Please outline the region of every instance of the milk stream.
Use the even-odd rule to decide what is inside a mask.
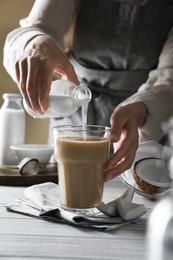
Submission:
[[[85,141],[87,139],[87,135],[85,130],[87,130],[87,118],[88,106],[88,102],[84,102],[81,107],[82,111],[82,124],[84,132],[83,130],[83,137]]]

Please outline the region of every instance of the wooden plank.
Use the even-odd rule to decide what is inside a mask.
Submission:
[[[28,186],[32,185],[46,182],[50,181],[56,183],[58,183],[58,177],[57,170],[56,166],[49,165],[45,168],[40,170],[38,174],[32,176],[30,175],[21,175],[19,171],[19,169],[15,168],[16,169],[8,168],[0,168],[0,185],[15,186]]]
[[[121,235],[121,237],[126,239],[126,238],[130,239],[134,237],[135,240],[134,234],[138,234],[138,238],[142,239],[144,234],[145,234],[146,228],[146,223],[147,223],[145,218],[141,218],[138,222],[122,227],[110,233],[106,233],[97,231],[90,230],[78,227],[74,227],[67,225],[64,224],[47,222],[42,220],[36,219],[34,219],[30,217],[21,218],[17,218],[17,213],[15,218],[1,218],[0,220],[1,226],[0,230],[0,234],[19,235],[30,235],[34,236],[39,235],[41,236],[44,229],[44,235],[47,236],[53,236],[57,234],[57,231],[59,236],[71,236],[71,233],[73,237],[81,236],[87,237],[92,235],[92,237],[96,237],[105,238],[114,237],[114,235]],[[13,216],[12,214],[11,217]]]
[[[88,238],[84,237],[80,237],[76,238],[68,236],[64,237],[60,236],[57,233],[57,236],[18,236],[14,236],[5,235],[1,236],[0,242],[1,246],[0,251],[0,255],[6,257],[14,255],[17,257],[38,257],[42,259],[46,257],[60,259],[101,259],[115,259],[113,260],[120,259],[134,259],[138,260],[140,259],[144,259],[145,255],[144,252],[145,244],[143,240],[137,239],[134,241],[124,238],[123,240],[115,237],[107,238],[106,239],[98,237],[95,238],[91,237]]]

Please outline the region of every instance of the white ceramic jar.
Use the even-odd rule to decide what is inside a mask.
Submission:
[[[25,112],[22,103],[22,97],[20,94],[6,93],[3,96],[4,102],[0,110],[0,165],[7,166],[12,165],[16,165],[17,161],[14,154],[10,148],[10,145],[17,144],[23,144],[25,141],[25,124],[26,126]]]

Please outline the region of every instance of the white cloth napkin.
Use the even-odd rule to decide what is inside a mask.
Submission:
[[[13,212],[41,218],[42,219],[55,222],[69,224],[77,226],[89,228],[102,231],[111,231],[136,220],[147,212],[144,205],[137,204],[132,202],[134,192],[134,188],[127,189],[122,196],[106,204],[104,202],[100,203],[94,211],[92,215],[88,215],[78,214],[62,209],[59,204],[59,185],[49,182],[45,183],[31,186],[25,189],[24,194],[25,200],[17,199],[17,204],[8,206],[6,210]]]

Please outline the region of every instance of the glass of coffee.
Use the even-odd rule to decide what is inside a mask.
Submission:
[[[101,201],[103,193],[105,165],[109,156],[110,142],[109,140],[110,128],[103,126],[87,126],[84,130],[82,126],[71,126],[66,125],[62,126],[53,127],[55,158],[57,162],[60,193],[60,203],[62,208],[79,213],[90,213]]]

